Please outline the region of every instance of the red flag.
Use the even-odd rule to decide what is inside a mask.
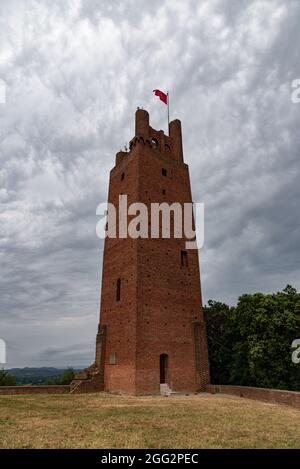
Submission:
[[[158,96],[160,100],[164,102],[166,104],[168,104],[168,96],[167,94],[163,92],[158,89],[157,89],[153,90],[153,91],[156,97],[157,96]]]

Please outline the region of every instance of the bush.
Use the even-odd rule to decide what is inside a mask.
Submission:
[[[74,368],[68,368],[60,375],[59,376],[47,379],[45,382],[46,385],[66,385],[70,384],[73,379],[74,379],[75,373],[73,369]]]
[[[17,385],[15,376],[10,374],[6,371],[3,369],[1,370],[0,371],[0,386],[13,386]]]

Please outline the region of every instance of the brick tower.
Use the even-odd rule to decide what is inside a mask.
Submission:
[[[158,393],[164,389],[175,391],[192,391],[204,390],[209,381],[209,372],[206,335],[202,308],[198,250],[185,250],[185,239],[159,237],[151,240],[149,219],[149,238],[106,238],[104,247],[100,320],[96,344],[96,362],[86,372],[77,378],[77,388],[81,377],[81,389],[142,394]],[[118,207],[120,194],[126,194],[128,206],[135,202],[143,202],[149,207],[152,202],[183,203],[192,201],[188,167],[184,162],[180,120],[173,120],[169,126],[169,136],[149,126],[149,113],[138,108],[135,118],[135,135],[129,146],[129,152],[117,152],[115,165],[110,174],[108,201]]]

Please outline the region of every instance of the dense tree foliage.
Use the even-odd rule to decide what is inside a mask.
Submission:
[[[209,354],[211,377],[211,382],[217,384],[217,383],[222,384],[228,383],[230,378],[230,369],[228,365],[232,357],[231,337],[232,333],[232,318],[234,309],[223,303],[209,300],[208,305],[204,307],[204,312],[206,321],[207,337]]]
[[[207,328],[208,343],[212,383],[219,384],[232,384],[295,390],[300,391],[300,364],[292,363],[292,352],[291,345],[294,339],[300,339],[300,294],[289,285],[281,292],[270,294],[246,294],[240,297],[236,307],[230,307],[225,304],[212,301],[204,308]]]
[[[16,384],[16,380],[15,376],[2,369],[1,371],[0,369],[0,386],[15,386]]]

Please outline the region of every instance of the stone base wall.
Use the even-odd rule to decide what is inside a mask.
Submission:
[[[242,386],[220,385],[209,385],[205,388],[207,392],[216,393],[228,394],[236,396],[268,402],[288,405],[293,407],[300,408],[300,392],[296,392],[283,390],[260,388]]]
[[[11,395],[32,394],[65,394],[70,392],[70,385],[42,385],[40,386],[0,386],[0,395]]]

